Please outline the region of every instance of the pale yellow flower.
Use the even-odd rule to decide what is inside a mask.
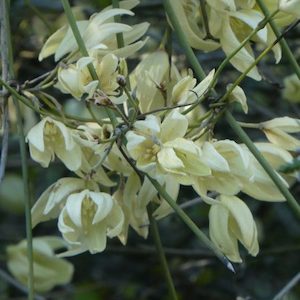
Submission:
[[[249,166],[245,173],[244,178],[242,173],[239,179],[242,181],[243,185],[242,191],[245,193],[258,200],[275,202],[280,201],[285,201],[285,199],[272,180],[245,145],[243,145],[244,150],[249,152],[250,160]],[[258,148],[269,162],[274,168],[278,168],[281,163],[286,162],[290,162],[291,156],[283,149],[275,145],[264,143],[258,143],[257,146]],[[282,181],[287,187],[289,186],[285,179],[278,174]]]
[[[125,184],[121,183],[117,191],[113,194],[113,198],[118,202],[122,209],[124,214],[124,221],[122,231],[119,235],[119,238],[124,245],[127,242],[129,226],[131,226],[138,234],[144,238],[147,238],[148,234],[148,227],[149,221],[146,207],[156,194],[156,191],[151,191],[149,193],[149,189],[145,189],[145,184],[141,189],[141,183],[139,178],[136,173],[132,172],[132,173],[127,179]],[[148,193],[145,193],[146,190]]]
[[[130,54],[143,46],[144,42],[137,42],[132,44],[144,34],[148,28],[149,24],[147,23],[142,23],[137,25],[133,28],[130,26],[123,24],[114,22],[113,17],[120,15],[133,15],[133,13],[126,9],[121,9],[114,8],[112,9],[108,9],[96,14],[92,15],[89,20],[77,21],[76,23],[83,40],[88,50],[97,49],[103,49],[104,51],[103,55],[109,53],[117,49],[115,38],[115,34],[120,33],[124,34],[125,47],[115,52],[118,54]],[[65,55],[69,53],[73,53],[78,50],[78,46],[71,29],[69,26],[65,25],[49,37],[42,49],[39,56],[39,61],[55,53],[55,61],[57,61]]]
[[[100,192],[94,192],[86,189],[79,193],[75,193],[68,196],[66,203],[60,214],[58,221],[58,227],[63,237],[68,243],[70,245],[71,249],[59,255],[62,256],[72,256],[87,251],[93,254],[98,252],[102,252],[106,247],[107,236],[112,238],[121,234],[124,221],[124,215],[122,210],[115,200],[108,194]]]
[[[292,133],[296,133],[300,132],[300,119],[296,119],[288,117],[281,117],[279,118],[275,118],[271,120],[260,123],[260,127],[263,131],[270,142],[275,144],[286,150],[293,151],[297,150],[300,146],[300,141],[296,138],[289,134]]]
[[[205,201],[211,204],[215,202],[215,200],[207,195],[208,191],[215,192],[226,195],[235,195],[240,192],[243,186],[240,178],[245,176],[248,178],[252,175],[248,172],[250,160],[248,151],[246,151],[238,144],[230,140],[221,140],[214,142],[205,142],[202,146],[203,158],[212,171],[211,175],[205,176],[195,176],[194,178],[193,187],[196,191],[203,199]]]
[[[80,167],[81,163],[81,151],[79,146],[75,142],[72,134],[72,130],[65,126],[64,124],[49,117],[46,117],[43,119],[30,130],[26,138],[29,145],[30,154],[33,160],[37,161],[39,163],[44,167],[48,167],[50,162],[54,160],[55,155],[62,161],[69,170],[74,171]]]
[[[115,184],[107,175],[103,167],[104,162],[106,153],[109,149],[111,143],[99,143],[105,139],[103,136],[105,130],[96,123],[87,123],[84,125],[78,126],[78,130],[74,131],[74,138],[76,142],[80,147],[82,152],[82,160],[80,168],[74,172],[80,177],[86,179],[92,180],[102,185],[107,186],[114,186]]]
[[[88,187],[90,190],[99,191],[97,184],[95,182],[82,179],[78,178],[71,178],[66,177],[60,179],[51,185],[43,192],[35,203],[31,210],[32,222],[32,227],[35,227],[38,223],[53,219],[58,217],[61,211],[65,204],[67,197],[73,193],[77,193],[83,190]]]
[[[67,261],[56,256],[54,251],[58,249],[66,247],[66,243],[61,238],[46,236],[33,239],[33,264],[34,276],[33,278],[35,291],[40,292],[46,292],[51,290],[57,285],[63,285],[68,283],[71,281],[74,270],[73,265]],[[6,248],[7,256],[7,265],[9,270],[17,280],[27,287],[29,276],[29,266],[27,245],[27,241],[24,240],[15,245],[11,245]]]
[[[148,172],[151,176],[158,177],[159,175],[168,174],[176,177],[179,183],[188,184],[190,181],[188,174],[197,175],[206,175],[210,174],[210,170],[201,158],[201,149],[193,142],[184,138],[186,132],[188,127],[188,121],[186,117],[174,109],[165,118],[162,123],[158,117],[149,114],[144,121],[136,121],[134,124],[134,129],[126,133],[126,137],[128,141],[127,145],[127,149],[131,157],[135,159],[137,163],[137,167],[144,172]]]
[[[228,196],[222,195],[218,197],[219,203],[212,205],[209,212],[209,231],[210,237],[213,242],[227,257],[229,259],[234,262],[242,262],[239,252],[238,245],[238,241],[245,247],[252,256],[256,256],[259,251],[259,247],[257,237],[257,230],[256,225],[250,210],[244,202],[235,196]]]
[[[114,54],[108,54],[100,59],[98,59],[91,57],[83,57],[78,60],[76,64],[72,64],[59,68],[58,73],[58,83],[56,86],[64,93],[69,93],[77,99],[80,100],[83,95],[86,94],[88,98],[97,98],[101,97],[105,100],[108,99],[117,104],[121,103],[126,99],[123,97],[119,97],[119,84],[117,83],[119,60]],[[93,79],[88,68],[88,64],[92,63],[96,71],[99,81]],[[99,95],[98,96],[94,95],[96,91]]]

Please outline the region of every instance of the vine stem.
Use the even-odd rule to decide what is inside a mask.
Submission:
[[[3,132],[2,139],[1,151],[0,168],[0,183],[2,182],[5,175],[6,166],[7,160],[8,149],[9,127],[8,99],[8,94],[6,96],[7,90],[3,85],[2,91],[3,95],[1,103],[2,115],[2,128]],[[6,23],[6,18],[4,13],[5,11],[5,1],[2,1],[0,8],[0,35],[1,57],[2,73],[2,77],[4,81],[8,81],[10,79],[8,51],[7,38],[6,40],[7,31],[5,23]]]
[[[292,52],[289,47],[289,46],[284,38],[281,38],[280,42],[279,42],[286,57],[290,63],[298,77],[300,80],[300,67]],[[266,17],[270,16],[270,13],[268,9],[263,0],[256,0],[256,2],[259,7],[263,13]],[[277,38],[281,37],[281,33],[278,27],[274,21],[275,20],[269,19],[269,23],[273,31]]]
[[[243,143],[245,143],[248,148],[256,158],[260,164],[268,174],[274,183],[286,199],[296,215],[300,218],[300,207],[296,200],[289,191],[283,182],[274,170],[262,155],[242,128],[235,120],[230,112],[226,111],[225,113],[227,121],[235,133],[239,136]]]
[[[176,291],[171,274],[169,269],[168,264],[162,244],[160,237],[159,229],[158,226],[157,222],[153,216],[153,212],[152,203],[150,203],[147,208],[148,215],[150,222],[150,229],[152,234],[156,249],[165,277],[169,291],[169,292],[171,299],[176,300],[178,299]]]
[[[277,187],[286,199],[291,208],[297,217],[300,218],[300,207],[296,200],[285,185],[282,184],[282,182],[277,174],[270,165],[264,158],[257,148],[232,115],[228,110],[225,115],[227,122],[243,142],[247,141],[246,145],[261,165]],[[193,67],[198,80],[203,80],[206,75],[188,42],[178,20],[177,19],[170,2],[170,0],[164,0],[165,9],[176,33],[179,41],[184,50],[187,57],[190,63]],[[243,73],[234,84],[237,85],[237,81],[239,83],[246,77]],[[282,40],[283,35],[279,34],[277,41],[281,39]],[[228,97],[230,93],[226,92],[226,97]],[[263,58],[261,56],[259,59]],[[224,101],[224,96],[222,98]]]
[[[75,18],[73,14],[68,0],[61,0],[62,4],[68,20],[70,26],[77,43],[80,51],[83,56],[89,56],[89,54],[87,50],[78,28],[76,22]],[[100,81],[97,74],[95,69],[92,63],[89,63],[87,67],[88,67],[90,73],[93,79],[94,80],[98,80],[98,86],[100,89]],[[113,112],[109,109],[108,108],[104,108],[114,128],[117,126],[117,121],[116,117]]]
[[[147,177],[158,192],[167,202],[172,208],[175,212],[182,220],[200,240],[210,249],[211,249],[218,258],[227,268],[233,272],[235,272],[234,268],[230,261],[226,258],[220,250],[214,246],[214,245],[209,239],[198,227],[189,217],[180,206],[176,204],[174,200],[159,183],[159,182],[147,174],[144,175]]]
[[[17,126],[19,135],[19,139],[22,171],[24,191],[25,207],[26,231],[27,245],[28,265],[28,300],[34,300],[34,281],[33,258],[32,231],[32,227],[30,205],[29,181],[27,161],[27,156],[25,138],[22,121],[22,115],[19,102],[14,96],[13,101],[16,108],[17,118]],[[4,14],[4,21],[1,29],[5,31],[5,38],[7,50],[7,57],[2,57],[2,60],[7,60],[9,63],[9,77],[12,78],[14,77],[12,66],[13,66],[11,40],[10,26],[9,19],[9,0],[0,1],[2,6],[0,10],[1,14]],[[3,44],[2,35],[1,40],[1,46],[3,46],[2,42]]]

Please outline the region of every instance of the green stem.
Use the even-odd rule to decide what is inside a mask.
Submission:
[[[266,25],[279,11],[278,9],[271,14],[259,23],[257,26],[241,43],[230,55],[228,55],[220,65],[217,70],[214,76],[214,78],[210,86],[213,87],[214,87],[218,78],[220,74],[224,68],[237,53],[244,47],[245,47],[248,42],[256,35],[259,30],[263,29]]]
[[[285,55],[288,60],[293,68],[299,79],[300,79],[300,67],[295,58],[287,43],[283,37],[280,41],[280,44]],[[270,13],[268,9],[263,0],[257,0],[256,2],[259,7],[262,11],[265,16],[267,17],[271,14]],[[274,20],[270,19],[269,23],[273,31],[277,38],[279,38],[281,34],[280,30],[279,29]]]
[[[158,225],[155,219],[152,214],[153,214],[153,211],[151,203],[150,204],[147,209],[148,214],[150,222],[150,228],[153,238],[155,244],[156,250],[158,254],[161,265],[163,269],[166,281],[168,286],[169,292],[171,299],[178,300],[176,291],[170,271],[168,265],[164,250],[161,242]]]
[[[17,117],[17,124],[19,136],[19,140],[21,159],[22,171],[24,194],[24,199],[26,226],[27,251],[28,261],[28,300],[34,300],[34,281],[33,258],[32,231],[31,220],[31,214],[29,186],[29,181],[27,161],[27,154],[26,150],[25,137],[23,128],[22,115],[19,103],[17,99],[13,96],[13,101],[15,105],[16,109]],[[1,40],[1,46],[3,47],[5,41],[8,55],[7,57],[2,57],[2,60],[6,60],[9,61],[10,68],[9,71],[10,78],[14,77],[12,66],[13,66],[12,56],[11,37],[9,19],[9,0],[1,1],[1,15],[3,12],[5,16],[3,19],[4,21],[1,27],[5,34],[2,37],[6,36],[5,40]]]
[[[78,28],[76,22],[75,18],[73,14],[68,0],[61,0],[62,4],[68,20],[70,26],[77,43],[80,51],[82,55],[88,57],[89,55],[85,45]],[[114,128],[116,127],[118,122],[117,121],[116,117],[113,112],[109,109],[108,108],[104,108]],[[98,80],[98,86],[100,89],[100,81],[97,74],[95,69],[92,63],[89,63],[87,67],[88,67],[90,73],[93,79],[94,80]]]
[[[262,155],[248,136],[239,124],[238,124],[229,111],[226,111],[225,115],[227,120],[229,124],[233,130],[246,145],[270,177],[282,194],[286,199],[288,203],[296,215],[300,218],[300,207],[296,200],[286,187],[284,183]]]
[[[262,166],[280,191],[284,196],[295,213],[299,218],[299,213],[300,209],[297,202],[286,187],[282,183],[280,179],[278,181],[278,176],[273,169],[269,164],[263,157],[261,153],[257,150],[254,144],[244,131],[242,129],[237,122],[229,112],[225,113],[227,121],[236,133],[243,141],[247,141],[246,145]],[[169,0],[164,0],[164,5],[174,29],[178,37],[179,41],[181,45],[184,49],[187,57],[190,63],[193,67],[198,80],[204,80],[205,74],[195,55],[190,47],[183,31],[180,25],[180,23],[177,19],[174,12]],[[234,87],[231,87],[231,92],[236,85],[245,77],[244,72],[237,80]],[[270,51],[271,45],[255,60],[258,61],[264,56],[266,51]],[[276,41],[272,45],[272,46],[282,39],[284,35],[279,34]],[[227,98],[229,94],[229,90],[222,98],[221,101]],[[265,16],[268,18],[269,15]]]
[[[123,48],[125,44],[124,42],[124,38],[122,33],[118,33],[116,34],[117,40],[118,49],[119,48]],[[112,6],[113,8],[117,8],[121,7],[119,5],[119,1],[117,0],[112,0]],[[120,16],[115,16],[114,18],[115,22],[116,22],[120,23],[121,19]]]
[[[198,227],[189,217],[183,210],[184,209],[180,208],[172,198],[160,184],[154,179],[147,174],[145,174],[150,181],[161,196],[161,197],[165,199],[172,208],[181,219],[202,242],[210,249],[214,252],[214,253],[225,266],[230,270],[234,272],[235,272],[233,266],[229,261],[222,253],[219,249],[214,246],[214,245],[209,239]]]

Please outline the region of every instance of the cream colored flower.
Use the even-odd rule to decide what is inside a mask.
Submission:
[[[55,250],[66,247],[66,243],[61,238],[46,236],[33,239],[33,257],[34,289],[38,292],[47,292],[54,288],[54,286],[67,284],[71,281],[74,269],[72,264],[65,260],[55,256]],[[29,265],[27,251],[27,241],[24,240],[15,245],[11,245],[6,248],[7,256],[7,265],[9,270],[17,280],[25,286],[28,284],[29,272]]]
[[[248,179],[251,175],[248,170],[250,161],[249,153],[243,149],[240,145],[230,140],[221,140],[214,142],[205,142],[202,146],[203,158],[212,171],[211,175],[205,176],[195,176],[194,178],[193,187],[196,191],[203,199],[205,201],[211,204],[215,202],[215,200],[207,195],[208,191],[215,192],[226,195],[235,195],[240,192],[243,186],[241,180],[245,175]]]
[[[78,60],[76,64],[71,64],[65,67],[60,67],[58,71],[58,82],[57,87],[64,93],[69,93],[77,99],[80,100],[83,95],[86,94],[88,98],[94,98],[101,103],[101,100],[96,99],[102,96],[103,100],[109,99],[116,104],[122,103],[125,99],[124,97],[119,97],[119,84],[117,83],[119,60],[114,54],[106,54],[103,58],[99,59],[91,57],[83,57]],[[89,71],[88,66],[91,62],[94,65],[99,81],[93,79]],[[97,91],[98,96],[94,95]]]
[[[175,110],[172,110],[161,123],[159,118],[149,114],[144,121],[136,121],[134,124],[134,129],[126,133],[126,137],[128,141],[127,145],[127,149],[132,158],[136,159],[137,167],[141,170],[146,172],[152,176],[157,177],[160,175],[167,174],[174,176],[180,183],[187,184],[190,180],[187,174],[198,175],[206,175],[210,174],[210,170],[201,158],[201,149],[191,141],[183,138],[188,128],[188,121],[186,117]]]
[[[241,107],[245,114],[249,113],[248,112],[248,109],[247,100],[246,96],[243,90],[240,86],[236,86],[233,90],[231,94],[230,95],[228,100],[231,102],[238,102],[241,106]],[[227,86],[227,90],[229,90],[230,89],[232,85],[231,84]]]
[[[292,75],[285,77],[284,80],[283,99],[284,98],[291,102],[298,103],[300,102],[300,81],[297,75],[296,74],[292,74]]]
[[[49,163],[55,159],[55,155],[62,161],[69,170],[74,171],[80,167],[81,163],[81,151],[79,146],[75,142],[72,134],[72,130],[65,126],[64,124],[49,117],[45,117],[36,125],[30,130],[26,138],[29,145],[30,154],[33,160],[37,161],[39,163],[44,167],[48,167]]]
[[[240,176],[240,180],[242,181],[243,185],[242,191],[245,193],[258,200],[275,202],[280,201],[285,201],[285,199],[272,180],[245,145],[243,145],[244,150],[248,152],[250,157],[250,161],[248,169],[245,173],[246,177]],[[264,156],[274,168],[278,168],[282,162],[290,162],[290,155],[283,149],[275,145],[270,144],[266,143],[258,143],[257,146]],[[282,181],[287,187],[289,186],[285,179],[278,174]]]
[[[148,234],[148,227],[149,221],[146,207],[156,194],[156,191],[151,191],[149,193],[149,189],[145,189],[145,185],[141,189],[141,183],[139,178],[136,173],[133,172],[127,179],[125,184],[121,183],[117,191],[113,194],[113,198],[118,202],[121,207],[124,214],[124,221],[122,231],[119,236],[119,238],[123,244],[126,244],[128,236],[128,231],[130,225],[138,234],[144,238],[147,238]],[[146,190],[148,193],[145,193]]]
[[[62,178],[51,185],[43,192],[35,203],[31,210],[32,222],[32,227],[35,227],[38,223],[53,219],[58,217],[65,204],[67,197],[73,193],[77,193],[87,188],[94,191],[98,192],[99,190],[97,185],[94,181],[89,181],[78,178]]]
[[[284,12],[294,15],[297,17],[300,17],[300,1],[298,0],[279,0],[279,9]]]
[[[58,221],[58,227],[64,238],[72,248],[68,251],[59,255],[62,256],[72,256],[87,251],[93,254],[98,252],[102,252],[106,247],[106,242],[107,236],[112,238],[121,234],[124,221],[124,215],[119,205],[112,198],[109,194],[90,191],[86,189],[79,193],[71,194],[67,199],[64,207],[60,214]]]
[[[239,252],[238,245],[238,241],[245,247],[252,256],[256,256],[259,251],[259,247],[257,237],[257,230],[255,222],[249,209],[245,203],[237,197],[221,195],[218,198],[219,203],[211,206],[209,213],[209,231],[210,237],[214,244],[233,262],[242,262]]]
[[[296,119],[288,117],[281,117],[279,118],[275,118],[269,121],[263,122],[260,124],[261,128],[270,142],[275,144],[286,150],[293,151],[300,147],[300,141],[296,138],[289,134],[294,133],[300,132],[300,119]]]
[[[74,172],[80,177],[86,179],[91,180],[105,186],[114,186],[115,184],[108,176],[103,168],[103,164],[105,160],[106,153],[110,148],[110,143],[100,143],[104,140],[103,135],[105,130],[96,123],[87,123],[78,127],[78,130],[74,131],[74,138],[76,142],[80,147],[82,152],[82,160],[80,168]]]
[[[136,96],[139,101],[141,112],[146,112],[167,106],[172,106],[182,104],[192,103],[203,96],[207,92],[208,88],[214,77],[214,69],[209,73],[206,78],[199,83],[198,84],[191,71],[185,76],[179,74],[179,72],[173,62],[170,67],[168,55],[165,51],[157,51],[150,54],[141,61],[131,75],[130,79],[133,86],[136,90]]]
[[[201,49],[205,51],[211,51],[216,49],[220,46],[217,42],[207,37],[207,33],[197,25],[202,22],[201,10],[199,1],[187,0],[171,0],[170,3],[177,19],[180,20],[181,26],[185,33],[189,43],[192,47],[197,49]]]
[[[110,53],[117,48],[115,38],[115,34],[120,33],[124,34],[125,47],[117,51],[116,54],[129,54],[137,50],[143,46],[144,42],[139,42],[132,44],[144,34],[148,28],[148,23],[137,24],[134,28],[124,24],[114,22],[113,17],[120,15],[133,15],[133,13],[126,9],[121,9],[114,8],[105,10],[97,14],[92,15],[89,20],[79,21],[76,22],[78,28],[84,42],[88,50],[95,49],[101,49],[105,50],[103,54]],[[38,59],[41,60],[55,53],[55,61],[57,61],[65,55],[69,53],[73,53],[78,50],[78,46],[71,29],[69,26],[65,25],[49,37],[41,51]]]

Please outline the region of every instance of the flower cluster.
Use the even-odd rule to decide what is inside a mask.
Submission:
[[[191,46],[196,49],[200,49],[206,51],[212,51],[220,47],[225,52],[226,56],[230,56],[251,33],[251,31],[258,29],[254,35],[238,53],[230,59],[231,64],[240,72],[244,72],[255,60],[254,52],[251,46],[251,42],[268,46],[272,45],[276,38],[270,26],[260,27],[261,23],[264,19],[264,15],[254,0],[245,1],[233,0],[206,0],[204,6],[200,7],[200,2],[191,0],[175,0],[170,2],[176,15],[181,22],[184,31]],[[280,26],[285,26],[293,22],[299,13],[299,1],[288,1],[273,0],[265,2],[271,14],[276,11],[274,17],[274,21]],[[281,47],[277,44],[272,47],[277,64],[281,58]],[[256,80],[261,80],[261,77],[256,66],[247,75]],[[205,22],[204,14],[209,21]]]
[[[120,2],[120,8],[108,8],[86,20],[77,22],[78,29],[88,52],[88,56],[81,56],[71,28],[67,25],[55,32],[46,42],[39,56],[40,60],[53,54],[58,63],[56,88],[87,105],[90,109],[92,120],[70,119],[62,110],[59,114],[47,114],[28,132],[27,137],[31,158],[45,168],[57,157],[75,176],[58,179],[42,193],[32,208],[32,222],[34,226],[51,219],[57,219],[57,226],[68,249],[59,257],[75,255],[87,251],[93,254],[104,251],[109,238],[116,237],[125,245],[131,228],[144,238],[148,236],[149,217],[147,208],[150,202],[155,208],[153,215],[157,220],[172,213],[172,208],[156,189],[149,178],[155,179],[176,203],[181,186],[190,186],[209,207],[209,232],[212,243],[232,262],[241,262],[238,243],[242,244],[251,255],[256,256],[259,249],[256,223],[248,206],[241,198],[246,195],[261,201],[282,201],[286,200],[247,146],[228,139],[217,139],[214,133],[215,125],[227,106],[236,101],[244,112],[248,112],[247,99],[243,89],[236,84],[227,86],[230,95],[220,102],[210,93],[217,79],[215,70],[211,70],[202,81],[198,83],[191,70],[179,70],[162,48],[144,57],[132,72],[128,74],[126,59],[142,47],[148,39],[140,40],[148,28],[147,22],[131,26],[113,21],[115,16],[134,14],[130,11],[139,1],[129,0]],[[204,12],[200,10],[200,1],[171,0],[171,4],[187,35],[188,41],[194,48],[211,51],[221,47],[228,56],[260,25],[264,17],[254,1],[222,0],[206,0]],[[300,120],[283,117],[255,124],[246,123],[242,126],[259,129],[266,135],[266,140],[254,144],[277,173],[283,185],[288,187],[297,179],[297,172],[283,173],[280,166],[293,162],[293,153],[300,147],[300,141],[292,134],[300,132]],[[257,31],[241,50],[230,61],[239,71],[244,72],[255,60],[250,41],[268,46],[274,42],[275,37],[268,25]],[[273,17],[282,27],[294,19],[292,1],[280,1],[280,10]],[[257,80],[262,78],[255,66],[248,75]],[[277,62],[281,56],[281,48],[275,44],[273,49]],[[118,45],[115,34],[123,34],[124,45]],[[42,288],[46,290],[56,282],[54,281]],[[208,104],[206,109],[201,105],[205,100]],[[10,256],[14,256],[14,249],[10,248]],[[204,20],[204,13],[208,19],[208,24]]]

